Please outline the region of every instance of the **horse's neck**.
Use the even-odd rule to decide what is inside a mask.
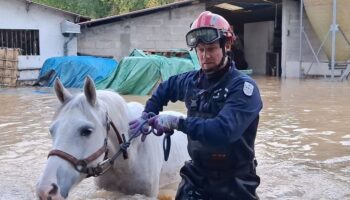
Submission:
[[[128,131],[128,122],[130,117],[128,113],[128,108],[126,103],[122,97],[116,93],[111,92],[107,91],[99,91],[98,96],[99,96],[99,100],[106,106],[107,112],[110,118],[115,125],[118,130],[121,134],[123,133],[127,133]]]
[[[129,158],[125,160],[121,154],[115,161],[113,166],[107,173],[97,179],[99,186],[107,188],[113,187],[113,188],[126,193],[142,193],[149,196],[154,196],[158,193],[159,177],[163,161],[162,161],[161,157],[153,156],[158,154],[161,150],[160,143],[157,137],[149,138],[143,143],[139,137],[132,140],[130,145],[127,150]],[[128,139],[129,121],[140,117],[144,107],[138,103],[127,103],[118,95],[112,95],[114,98],[107,98],[106,103],[110,117],[120,134],[125,134],[127,141]],[[113,130],[110,130],[108,147],[110,151],[108,156],[110,158],[121,149],[116,135]]]
[[[120,136],[124,135],[126,140],[130,139],[129,138],[129,132],[128,134],[129,126],[129,121],[139,116],[136,115],[140,115],[142,108],[135,109],[135,107],[139,107],[138,105],[134,104],[130,106],[126,103],[122,97],[116,93],[112,92],[104,91],[99,91],[99,100],[105,104],[109,116],[117,131]],[[109,144],[110,154],[114,154],[120,150],[120,146],[116,131],[111,127],[109,135]],[[133,153],[132,149],[127,151],[131,154]]]

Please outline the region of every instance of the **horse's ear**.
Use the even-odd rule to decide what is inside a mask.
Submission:
[[[72,94],[66,89],[65,88],[58,77],[55,79],[55,83],[54,86],[55,92],[57,97],[61,103],[64,103],[68,101],[72,98]]]
[[[94,82],[91,78],[90,76],[87,76],[85,80],[84,89],[84,93],[88,102],[93,106],[97,105],[96,104],[96,90]]]

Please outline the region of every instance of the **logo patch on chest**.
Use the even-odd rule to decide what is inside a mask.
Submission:
[[[228,89],[226,88],[220,88],[216,90],[213,92],[214,96],[213,94],[213,99],[226,99],[228,91]]]

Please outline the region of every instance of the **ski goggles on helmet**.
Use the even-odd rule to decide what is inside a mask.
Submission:
[[[223,37],[223,32],[215,28],[209,27],[203,27],[201,28],[193,29],[186,34],[186,41],[187,45],[191,48],[195,48],[198,44],[200,42],[204,42],[202,43],[208,44],[212,43]]]

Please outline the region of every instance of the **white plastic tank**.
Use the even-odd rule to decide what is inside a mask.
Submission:
[[[332,14],[333,6],[333,0],[304,0],[304,6],[308,17],[314,30],[321,41],[325,39],[332,23],[332,19],[333,13]],[[337,23],[340,27],[344,33],[346,37],[350,40],[350,0],[337,0],[337,19]],[[337,30],[336,39],[336,62],[345,62],[350,60],[350,47],[341,33]],[[331,55],[331,32],[327,38],[327,39],[323,48],[327,55],[330,61]]]

